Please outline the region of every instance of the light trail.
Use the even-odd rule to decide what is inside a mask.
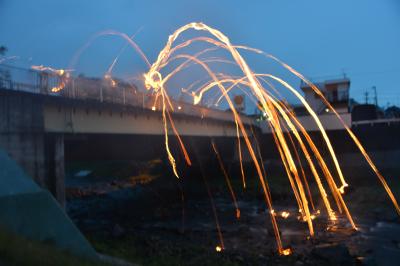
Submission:
[[[216,145],[214,141],[212,139],[212,147],[215,153],[219,163],[221,170],[222,171],[224,176],[229,190],[236,210],[236,218],[239,219],[240,217],[240,210],[237,201],[236,196],[233,189],[229,176],[224,167],[222,159],[219,153]]]
[[[32,69],[37,71],[46,73],[52,76],[59,78],[59,80],[58,85],[51,88],[51,92],[55,93],[60,91],[64,89],[70,77],[70,72],[73,71],[69,69],[67,70],[61,69],[57,69],[41,65],[32,65],[31,68]]]
[[[291,254],[292,250],[283,246],[281,236],[276,218],[277,214],[274,210],[269,186],[257,138],[252,130],[243,124],[241,115],[235,107],[230,94],[232,90],[241,89],[255,103],[266,117],[292,190],[300,213],[299,220],[306,222],[311,236],[315,234],[313,221],[320,212],[315,210],[315,204],[310,190],[309,181],[306,176],[300,156],[304,157],[313,177],[330,221],[335,224],[337,218],[336,209],[332,208],[331,197],[335,201],[338,213],[344,213],[353,229],[358,229],[343,198],[347,183],[331,142],[318,116],[300,93],[284,80],[272,74],[253,72],[239,51],[240,50],[256,53],[277,62],[285,69],[310,86],[326,105],[337,117],[379,179],[399,214],[400,210],[396,199],[386,181],[369,156],[358,139],[317,87],[297,71],[279,59],[260,50],[244,46],[232,45],[228,37],[221,32],[202,23],[190,23],[178,29],[170,35],[164,48],[160,51],[156,60],[151,64],[138,45],[128,35],[114,31],[105,31],[95,36],[108,35],[116,35],[126,40],[138,53],[149,68],[143,75],[144,87],[154,95],[153,111],[160,111],[162,115],[165,148],[174,176],[179,177],[176,161],[169,146],[169,128],[177,138],[180,149],[188,165],[192,164],[189,155],[174,123],[172,114],[175,110],[171,95],[174,95],[174,90],[169,88],[169,81],[183,71],[195,66],[199,68],[197,72],[206,73],[208,78],[195,81],[180,91],[193,99],[193,104],[200,104],[204,98],[210,96],[210,91],[217,89],[213,96],[218,104],[223,101],[227,104],[232,114],[236,128],[238,154],[243,185],[246,188],[242,151],[247,151],[252,163],[255,167],[269,213],[279,253],[283,255]],[[296,97],[302,104],[317,126],[334,166],[335,178],[316,145],[289,105],[280,99],[282,97],[278,89],[272,83],[274,82]],[[241,217],[240,212],[232,185],[223,165],[221,157],[214,142],[212,146],[219,162],[234,203],[237,218]],[[217,253],[225,249],[216,210],[208,184],[205,180],[216,222],[220,243],[216,248]],[[210,66],[215,63],[233,66],[239,74],[231,75],[214,71]],[[178,43],[178,38],[188,30],[203,32],[213,37],[200,36]],[[201,42],[211,46],[192,54],[182,52],[182,49],[191,47],[196,42]],[[51,72],[62,77],[64,72],[40,66],[38,70]],[[229,58],[210,56],[206,56],[215,51],[227,53]],[[111,71],[119,57],[119,54],[106,73],[111,80]],[[282,211],[279,216],[285,220],[290,216],[290,212]],[[172,67],[172,62],[181,62],[178,66]],[[329,195],[323,183],[329,187]],[[78,53],[87,48],[88,43]],[[242,148],[241,141],[245,142]]]

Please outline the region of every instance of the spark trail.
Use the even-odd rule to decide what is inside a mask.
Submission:
[[[180,92],[192,98],[193,104],[200,104],[204,98],[212,96],[216,104],[224,101],[230,108],[237,131],[239,157],[244,187],[245,181],[242,158],[242,151],[247,151],[256,170],[264,195],[265,202],[268,208],[279,254],[288,255],[293,251],[283,245],[278,225],[267,178],[267,171],[263,165],[259,145],[250,141],[254,133],[244,125],[240,114],[233,103],[231,90],[241,89],[249,98],[266,116],[266,122],[270,127],[298,207],[301,221],[306,221],[310,236],[314,235],[313,219],[321,212],[315,209],[316,203],[310,192],[309,180],[314,179],[327,215],[333,224],[337,221],[337,212],[345,214],[352,228],[358,230],[343,197],[347,183],[330,140],[318,116],[301,94],[281,78],[269,73],[257,73],[252,70],[239,51],[242,50],[264,56],[278,63],[289,72],[309,85],[335,115],[342,124],[382,184],[399,215],[400,213],[398,203],[386,181],[366,152],[359,140],[324,96],[320,90],[297,71],[279,59],[260,50],[244,46],[233,45],[227,36],[218,30],[201,23],[190,23],[178,29],[170,35],[166,44],[159,53],[155,62],[151,64],[134,40],[125,34],[114,31],[106,31],[94,36],[109,35],[118,36],[126,40],[130,46],[134,48],[149,68],[143,75],[145,88],[153,93],[155,99],[160,101],[163,125],[165,147],[169,162],[176,177],[180,177],[174,155],[169,146],[169,128],[174,133],[187,164],[191,165],[190,156],[175,126],[171,112],[175,112],[171,97],[178,92],[167,84],[181,72],[195,66],[207,75],[207,79],[197,80]],[[333,170],[329,168],[319,149],[298,119],[288,104],[281,100],[280,89],[289,92],[302,103],[318,128],[334,165]],[[240,211],[229,179],[223,166],[221,157],[214,143],[212,145],[222,169],[235,206],[238,220],[240,217]],[[215,64],[224,64],[236,67],[235,75],[213,71],[211,66]],[[194,37],[179,43],[179,37],[189,30],[204,32],[207,36]],[[210,46],[194,54],[185,52],[197,43]],[[229,55],[223,58],[206,56],[219,49]],[[40,66],[39,70],[52,72],[63,77],[64,72]],[[106,74],[107,79],[111,79],[111,71],[120,55],[120,53],[113,62]],[[219,233],[221,246],[217,246],[217,251],[222,251],[224,247],[222,235]],[[307,166],[311,171],[311,177],[306,177],[303,169]],[[280,216],[286,218],[291,214],[282,211]],[[300,156],[304,156],[306,164],[301,163]],[[65,88],[65,84],[60,84],[59,89]],[[82,51],[74,58],[75,62]],[[218,232],[221,231],[217,220]],[[88,44],[81,49],[87,49]],[[244,142],[243,148],[240,141]],[[213,209],[215,215],[215,205]]]
[[[312,220],[313,216],[310,211],[309,200],[310,195],[307,180],[302,176],[304,172],[302,166],[298,167],[295,161],[298,157],[297,153],[294,157],[289,145],[294,145],[293,139],[285,137],[283,128],[288,128],[298,142],[309,164],[320,191],[321,197],[331,221],[336,221],[336,215],[331,206],[329,198],[310,154],[310,150],[314,153],[335,201],[339,212],[344,211],[352,227],[356,230],[356,226],[342,196],[344,190],[348,185],[343,174],[333,147],[319,118],[302,96],[285,81],[271,74],[259,74],[253,72],[238,50],[243,49],[267,56],[278,62],[288,70],[311,86],[340,120],[372,168],[378,176],[398,212],[399,210],[398,204],[386,182],[373,163],[356,137],[325,98],[318,88],[305,79],[301,74],[278,59],[259,50],[242,46],[233,46],[228,37],[221,32],[202,23],[190,23],[178,29],[168,38],[168,42],[159,54],[157,59],[151,66],[150,70],[144,75],[146,88],[151,89],[163,97],[163,113],[173,111],[165,108],[166,104],[164,98],[168,98],[167,89],[167,83],[171,76],[175,75],[189,64],[200,65],[210,78],[209,83],[191,92],[194,104],[200,103],[204,95],[210,90],[215,88],[219,89],[221,96],[228,104],[232,112],[240,136],[244,138],[244,142],[256,169],[265,197],[266,203],[269,209],[279,252],[284,255],[288,255],[292,251],[283,247],[276,219],[273,210],[272,201],[265,175],[250,140],[248,131],[243,124],[240,116],[233,104],[229,94],[230,90],[239,85],[244,85],[256,102],[260,103],[261,110],[266,114],[285,168],[299,206],[299,211],[304,220],[308,224],[310,235],[314,235],[314,229]],[[341,185],[339,187],[330,170],[312,140],[297,119],[288,106],[274,97],[267,82],[259,77],[265,77],[272,81],[277,82],[299,99],[313,118],[319,129],[334,163],[335,169]],[[184,48],[189,46],[195,42],[205,42],[222,49],[228,51],[233,61],[240,69],[244,76],[237,78],[226,75],[221,80],[211,69],[208,62],[199,58],[202,54],[207,53],[207,49],[193,56],[185,54],[174,55]],[[214,37],[197,37],[173,46],[180,35],[190,29],[206,32]],[[186,60],[163,78],[162,71],[175,58],[185,58]],[[177,177],[176,167],[174,158],[169,149],[168,138],[166,133],[165,144],[171,164]],[[167,132],[168,122],[165,118],[164,122],[165,132]],[[170,120],[171,126],[174,121]]]

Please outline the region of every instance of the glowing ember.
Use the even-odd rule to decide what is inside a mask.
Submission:
[[[115,88],[117,86],[117,82],[113,79],[112,80],[111,74],[108,73],[104,75],[104,79],[110,82],[111,87]]]
[[[236,212],[236,218],[239,219],[240,219],[240,216],[241,214],[239,209],[237,209]]]
[[[70,77],[69,70],[67,71],[63,69],[55,69],[50,67],[42,66],[44,65],[40,65],[38,66],[34,65],[30,67],[32,68],[31,69],[38,71],[47,73],[51,75],[57,76],[59,79],[60,80],[58,86],[55,86],[51,88],[51,91],[54,92],[58,92],[65,88],[66,85]]]
[[[31,66],[32,69],[39,71],[47,72],[55,74],[61,76],[65,73],[65,70],[63,69],[55,69],[50,67],[46,67],[42,65],[37,66],[35,65]]]
[[[289,248],[285,249],[280,251],[281,255],[287,256],[288,255],[292,254],[292,250]]]
[[[289,217],[290,213],[285,211],[284,211],[282,212],[281,213],[281,217],[285,219]]]

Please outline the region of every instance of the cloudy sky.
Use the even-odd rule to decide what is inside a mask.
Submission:
[[[388,102],[400,105],[400,87],[399,83],[400,71],[400,0],[339,0],[331,1],[309,0],[251,0],[247,1],[229,0],[174,1],[98,0],[74,0],[66,1],[44,0],[31,1],[15,0],[0,0],[0,44],[8,47],[8,56],[17,55],[20,59],[9,63],[22,66],[41,64],[61,68],[67,67],[75,53],[93,34],[108,29],[114,29],[131,35],[138,32],[135,39],[147,55],[150,61],[154,61],[159,51],[165,45],[168,35],[180,26],[193,21],[201,21],[221,30],[231,39],[232,43],[259,48],[277,56],[309,77],[322,79],[345,73],[352,79],[351,96],[363,102],[366,89],[372,94],[371,86],[377,86],[379,103],[385,106]],[[91,76],[102,76],[125,42],[115,37],[97,39],[82,56],[76,66],[76,71]],[[114,72],[120,75],[133,75],[145,71],[146,67],[133,52],[127,48]],[[265,64],[251,58],[248,63],[260,72],[278,73],[298,87],[298,82],[279,70],[276,65]]]

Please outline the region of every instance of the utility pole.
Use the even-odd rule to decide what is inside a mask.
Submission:
[[[373,86],[372,89],[374,90],[374,94],[375,102],[376,107],[378,107],[378,102],[377,91],[376,86]]]
[[[364,95],[365,93],[365,104],[368,104],[368,95],[369,95],[368,91],[365,91]]]

